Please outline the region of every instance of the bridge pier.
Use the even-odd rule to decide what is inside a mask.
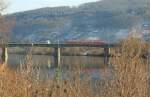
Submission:
[[[60,58],[61,56],[60,55],[61,51],[60,53],[60,48],[59,47],[55,47],[54,50],[54,64],[58,69],[60,66],[60,60],[61,62]]]
[[[109,57],[110,49],[111,48],[108,47],[104,48],[104,64],[107,65],[109,64]]]
[[[7,48],[6,47],[2,47],[2,55],[1,53],[2,64],[8,65],[7,64],[8,59],[8,55]]]

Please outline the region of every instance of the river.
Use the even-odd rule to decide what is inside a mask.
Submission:
[[[68,68],[75,68],[83,66],[83,68],[81,72],[82,75],[88,74],[94,79],[99,79],[103,77],[104,76],[109,77],[111,76],[111,72],[110,68],[108,68],[109,66],[104,65],[104,62],[102,57],[83,56],[62,56],[61,59],[61,70],[63,78],[66,78],[66,72],[70,72]],[[56,68],[52,68],[50,67],[54,65],[54,60],[53,56],[45,55],[34,55],[30,56],[31,60],[26,60],[27,55],[11,54],[9,54],[8,61],[9,66],[13,68],[16,68],[21,65],[20,64],[24,65],[28,65],[30,63],[37,65],[41,67],[41,73],[43,77],[43,74],[53,77],[55,74]]]

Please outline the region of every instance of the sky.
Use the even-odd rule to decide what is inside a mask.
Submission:
[[[99,1],[97,0],[7,0],[7,2],[6,2],[8,6],[8,7],[5,11],[5,13],[11,13],[23,11],[35,9],[45,7],[51,7],[62,6],[66,5],[67,6],[77,6],[83,3],[90,2]]]

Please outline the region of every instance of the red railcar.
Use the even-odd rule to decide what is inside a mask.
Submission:
[[[85,44],[98,45],[109,44],[105,41],[99,40],[70,40],[65,42],[68,44]]]

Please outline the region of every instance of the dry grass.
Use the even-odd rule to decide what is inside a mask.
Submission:
[[[68,80],[60,81],[58,83],[58,81],[54,79],[52,81],[52,79],[44,81],[37,80],[37,79],[32,76],[31,72],[21,72],[23,73],[18,72],[14,72],[10,70],[7,68],[2,68],[0,72],[1,72],[0,77],[0,97],[92,97],[91,93],[91,89],[93,88],[90,88],[89,81],[86,81],[83,86],[83,84],[81,84],[81,81],[77,76],[73,79],[75,80],[66,81]]]
[[[109,95],[106,97],[149,97],[149,88],[150,90],[149,83],[149,66],[150,64],[143,61],[146,60],[142,58],[142,56],[145,52],[146,48],[148,51],[148,45],[144,45],[144,44],[141,40],[133,38],[128,38],[128,39],[122,42],[122,47],[118,49],[121,54],[121,56],[119,57],[116,56],[113,60],[114,68],[115,69],[114,71],[115,73],[114,80],[111,81],[109,87],[109,91],[107,95]],[[149,60],[148,58],[147,56],[147,61],[148,60]]]
[[[150,89],[149,84],[150,80],[149,76],[150,70],[150,65],[149,61],[145,61],[145,60],[149,60],[149,56],[146,56],[147,59],[143,59],[141,56],[146,53],[146,54],[149,53],[149,48],[148,44],[144,44],[141,40],[132,38],[128,38],[128,39],[122,42],[122,47],[117,49],[115,53],[119,52],[122,56],[116,56],[113,58],[111,63],[115,64],[114,66],[113,64],[114,70],[114,75],[113,79],[105,79],[98,81],[93,82],[89,76],[86,77],[81,79],[80,76],[80,69],[79,69],[72,71],[73,75],[70,80],[59,80],[59,81],[54,79],[40,80],[38,73],[38,68],[33,68],[31,59],[32,60],[31,56],[27,56],[27,67],[23,68],[23,67],[19,70],[13,71],[7,67],[3,66],[1,66],[0,71],[0,97],[149,97],[150,95],[149,91]]]

